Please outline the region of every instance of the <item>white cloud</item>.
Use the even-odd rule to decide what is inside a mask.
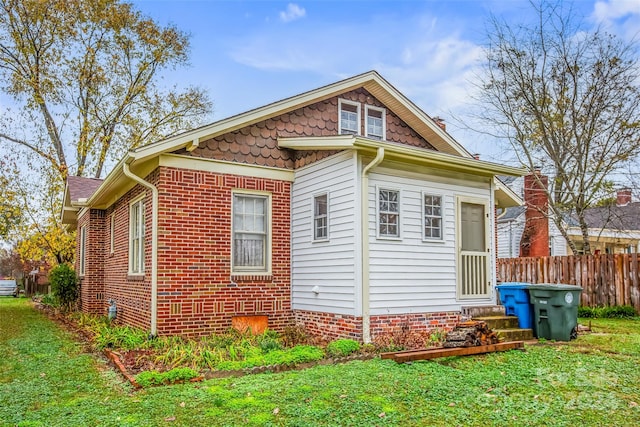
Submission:
[[[286,23],[302,18],[306,15],[306,10],[298,5],[294,3],[289,3],[286,10],[279,13],[280,19],[281,21]]]
[[[611,0],[607,1],[599,1],[594,4],[594,10],[593,14],[595,19],[600,22],[612,21],[629,15],[640,14],[640,2],[636,0]]]

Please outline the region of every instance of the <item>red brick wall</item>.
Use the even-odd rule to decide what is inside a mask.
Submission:
[[[204,335],[223,332],[231,328],[231,316],[268,315],[270,329],[280,330],[291,321],[290,276],[290,182],[226,175],[190,170],[161,167],[158,171],[159,205],[158,328],[160,334],[173,334]],[[272,235],[271,255],[272,261],[272,274],[268,276],[243,276],[231,274],[231,202],[233,189],[253,190],[271,193],[272,215],[271,219]]]
[[[449,331],[460,321],[460,312],[443,312],[439,313],[429,313],[370,316],[370,329],[372,341],[378,336],[395,333],[407,326],[411,332],[427,332],[435,329]],[[309,333],[326,339],[347,338],[362,340],[362,318],[354,316],[301,310],[294,310],[294,318],[296,323],[303,324]]]
[[[92,209],[85,210],[78,220],[76,247],[75,271],[80,274],[81,238],[81,228],[85,227],[86,232],[85,257],[85,274],[79,276],[80,280],[80,288],[79,305],[82,311],[95,314],[104,314],[104,275],[103,252],[102,248],[105,232],[105,213],[103,210]]]
[[[151,315],[151,244],[152,222],[152,202],[151,191],[137,184],[106,211],[105,220],[106,230],[103,245],[105,269],[104,276],[105,300],[104,313],[108,306],[107,302],[112,298],[116,303],[118,320],[127,324],[149,330]],[[145,249],[144,276],[128,276],[129,250],[129,210],[130,202],[144,193],[145,197]],[[114,248],[113,254],[110,251],[111,225],[111,214],[115,217]],[[157,173],[154,172],[145,178],[151,182],[157,182]]]

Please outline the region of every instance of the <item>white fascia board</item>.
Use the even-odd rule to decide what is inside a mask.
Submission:
[[[339,135],[335,136],[315,137],[284,137],[278,138],[278,146],[282,148],[287,148],[297,150],[341,150],[354,148],[355,136],[353,135]]]
[[[640,230],[626,230],[604,229],[588,228],[588,235],[593,238],[599,238],[597,237],[608,238],[638,239],[640,239]],[[577,227],[571,227],[566,230],[568,236],[575,237],[582,237],[581,230]]]

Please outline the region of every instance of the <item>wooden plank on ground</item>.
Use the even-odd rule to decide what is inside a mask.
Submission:
[[[392,353],[392,359],[397,362],[400,363],[419,360],[428,360],[441,357],[460,356],[480,354],[523,348],[525,342],[521,341],[502,343],[481,346],[450,348],[426,349],[415,351]]]

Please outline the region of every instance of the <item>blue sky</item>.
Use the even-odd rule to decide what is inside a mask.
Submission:
[[[167,83],[192,84],[206,88],[214,102],[214,121],[372,69],[376,70],[430,115],[447,118],[453,115],[462,115],[468,105],[468,90],[480,58],[486,20],[492,14],[514,23],[526,20],[531,14],[527,1],[417,0],[399,1],[295,1],[135,0],[134,4],[142,12],[163,24],[172,23],[192,36],[191,67],[167,74]],[[618,35],[628,39],[640,31],[640,0],[578,0],[573,5],[575,13],[593,25],[605,25]],[[498,160],[505,152],[461,130],[450,119],[449,132],[472,152],[478,152],[488,159]]]

